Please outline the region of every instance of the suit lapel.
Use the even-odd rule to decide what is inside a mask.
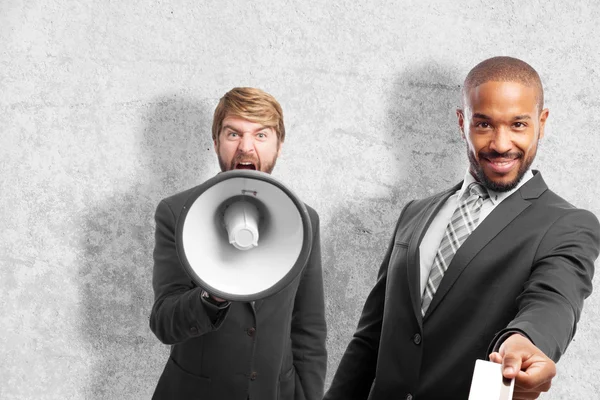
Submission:
[[[473,258],[520,214],[531,205],[530,199],[539,197],[547,187],[538,171],[534,171],[534,177],[514,193],[499,204],[492,212],[476,229],[465,241],[459,249],[452,260],[439,286],[425,315],[424,319],[427,319],[430,314],[434,312],[438,305]]]
[[[259,299],[261,300],[256,300],[254,303],[254,309],[256,313],[260,308],[262,305],[264,301],[264,299]]]
[[[265,301],[262,299],[247,303],[253,311],[255,313],[257,312],[263,303]]]
[[[408,249],[407,262],[406,268],[408,277],[410,295],[412,300],[413,309],[420,323],[422,322],[421,315],[421,302],[422,294],[420,290],[420,262],[419,247],[424,235],[441,207],[445,204],[446,200],[461,187],[462,182],[451,189],[433,198],[427,206],[424,212],[416,226],[411,236]]]

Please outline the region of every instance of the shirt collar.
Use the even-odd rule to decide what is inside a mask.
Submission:
[[[500,203],[519,189],[523,185],[533,177],[532,170],[528,169],[518,184],[515,188],[509,191],[501,192],[497,192],[486,188],[489,195],[489,198],[494,206]],[[458,193],[458,199],[462,198],[463,194],[467,189],[470,184],[476,182],[475,178],[471,174],[468,167],[463,182],[463,183]]]

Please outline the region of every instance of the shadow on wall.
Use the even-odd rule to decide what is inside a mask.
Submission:
[[[431,63],[415,68],[410,67],[395,79],[392,92],[388,102],[389,106],[388,111],[389,135],[392,139],[397,158],[404,158],[407,169],[402,175],[403,179],[396,188],[395,197],[403,202],[416,198],[423,198],[448,188],[462,179],[467,165],[466,148],[460,135],[455,111],[460,105],[460,91],[462,86],[463,74],[451,67]]]
[[[215,106],[176,96],[164,96],[146,104],[142,119],[143,130],[138,141],[139,158],[136,162],[136,176],[130,179],[135,182],[126,192],[116,193],[91,207],[84,223],[84,240],[85,256],[80,268],[80,297],[83,303],[80,330],[92,356],[90,378],[86,393],[86,399],[130,399],[150,398],[168,355],[168,347],[161,344],[149,329],[149,315],[153,303],[152,276],[154,236],[154,213],[160,199],[201,183],[215,168],[216,162],[210,132],[212,117],[208,110]]]
[[[458,130],[455,111],[460,102],[460,87],[462,82],[457,71],[452,68],[432,63],[416,67],[409,67],[395,78],[389,95],[385,134],[382,140],[395,161],[389,167],[395,170],[394,182],[387,197],[374,198],[347,205],[337,210],[326,229],[324,236],[329,242],[324,247],[323,259],[327,304],[329,364],[326,385],[330,384],[342,356],[355,329],[366,298],[376,280],[377,273],[391,239],[396,222],[404,205],[411,199],[423,198],[448,188],[462,179],[466,166],[465,148]],[[373,179],[378,180],[377,171],[373,171]]]

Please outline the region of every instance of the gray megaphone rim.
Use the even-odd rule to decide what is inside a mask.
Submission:
[[[295,278],[301,274],[308,261],[312,247],[312,226],[308,212],[304,204],[290,189],[268,174],[263,172],[250,170],[230,170],[218,174],[195,188],[186,201],[177,223],[175,237],[177,253],[181,263],[187,273],[196,285],[213,295],[231,301],[249,302],[262,299],[275,294],[287,287]],[[244,178],[265,181],[277,187],[289,197],[297,208],[303,225],[303,244],[299,255],[295,263],[281,280],[272,286],[260,292],[247,295],[234,294],[222,291],[206,283],[194,270],[187,259],[183,245],[183,230],[187,215],[191,207],[198,198],[207,190],[220,182],[234,178]]]

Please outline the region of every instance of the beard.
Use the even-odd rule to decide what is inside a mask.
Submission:
[[[525,174],[529,169],[535,158],[537,151],[537,144],[530,156],[526,157],[523,152],[508,152],[502,154],[494,151],[488,152],[481,151],[478,153],[479,159],[485,158],[491,160],[496,158],[513,159],[521,159],[521,163],[518,170],[517,175],[512,181],[506,182],[497,182],[489,178],[485,173],[482,166],[475,157],[474,153],[467,148],[468,157],[470,164],[470,172],[476,179],[488,189],[497,192],[506,192],[514,189],[519,183]]]

